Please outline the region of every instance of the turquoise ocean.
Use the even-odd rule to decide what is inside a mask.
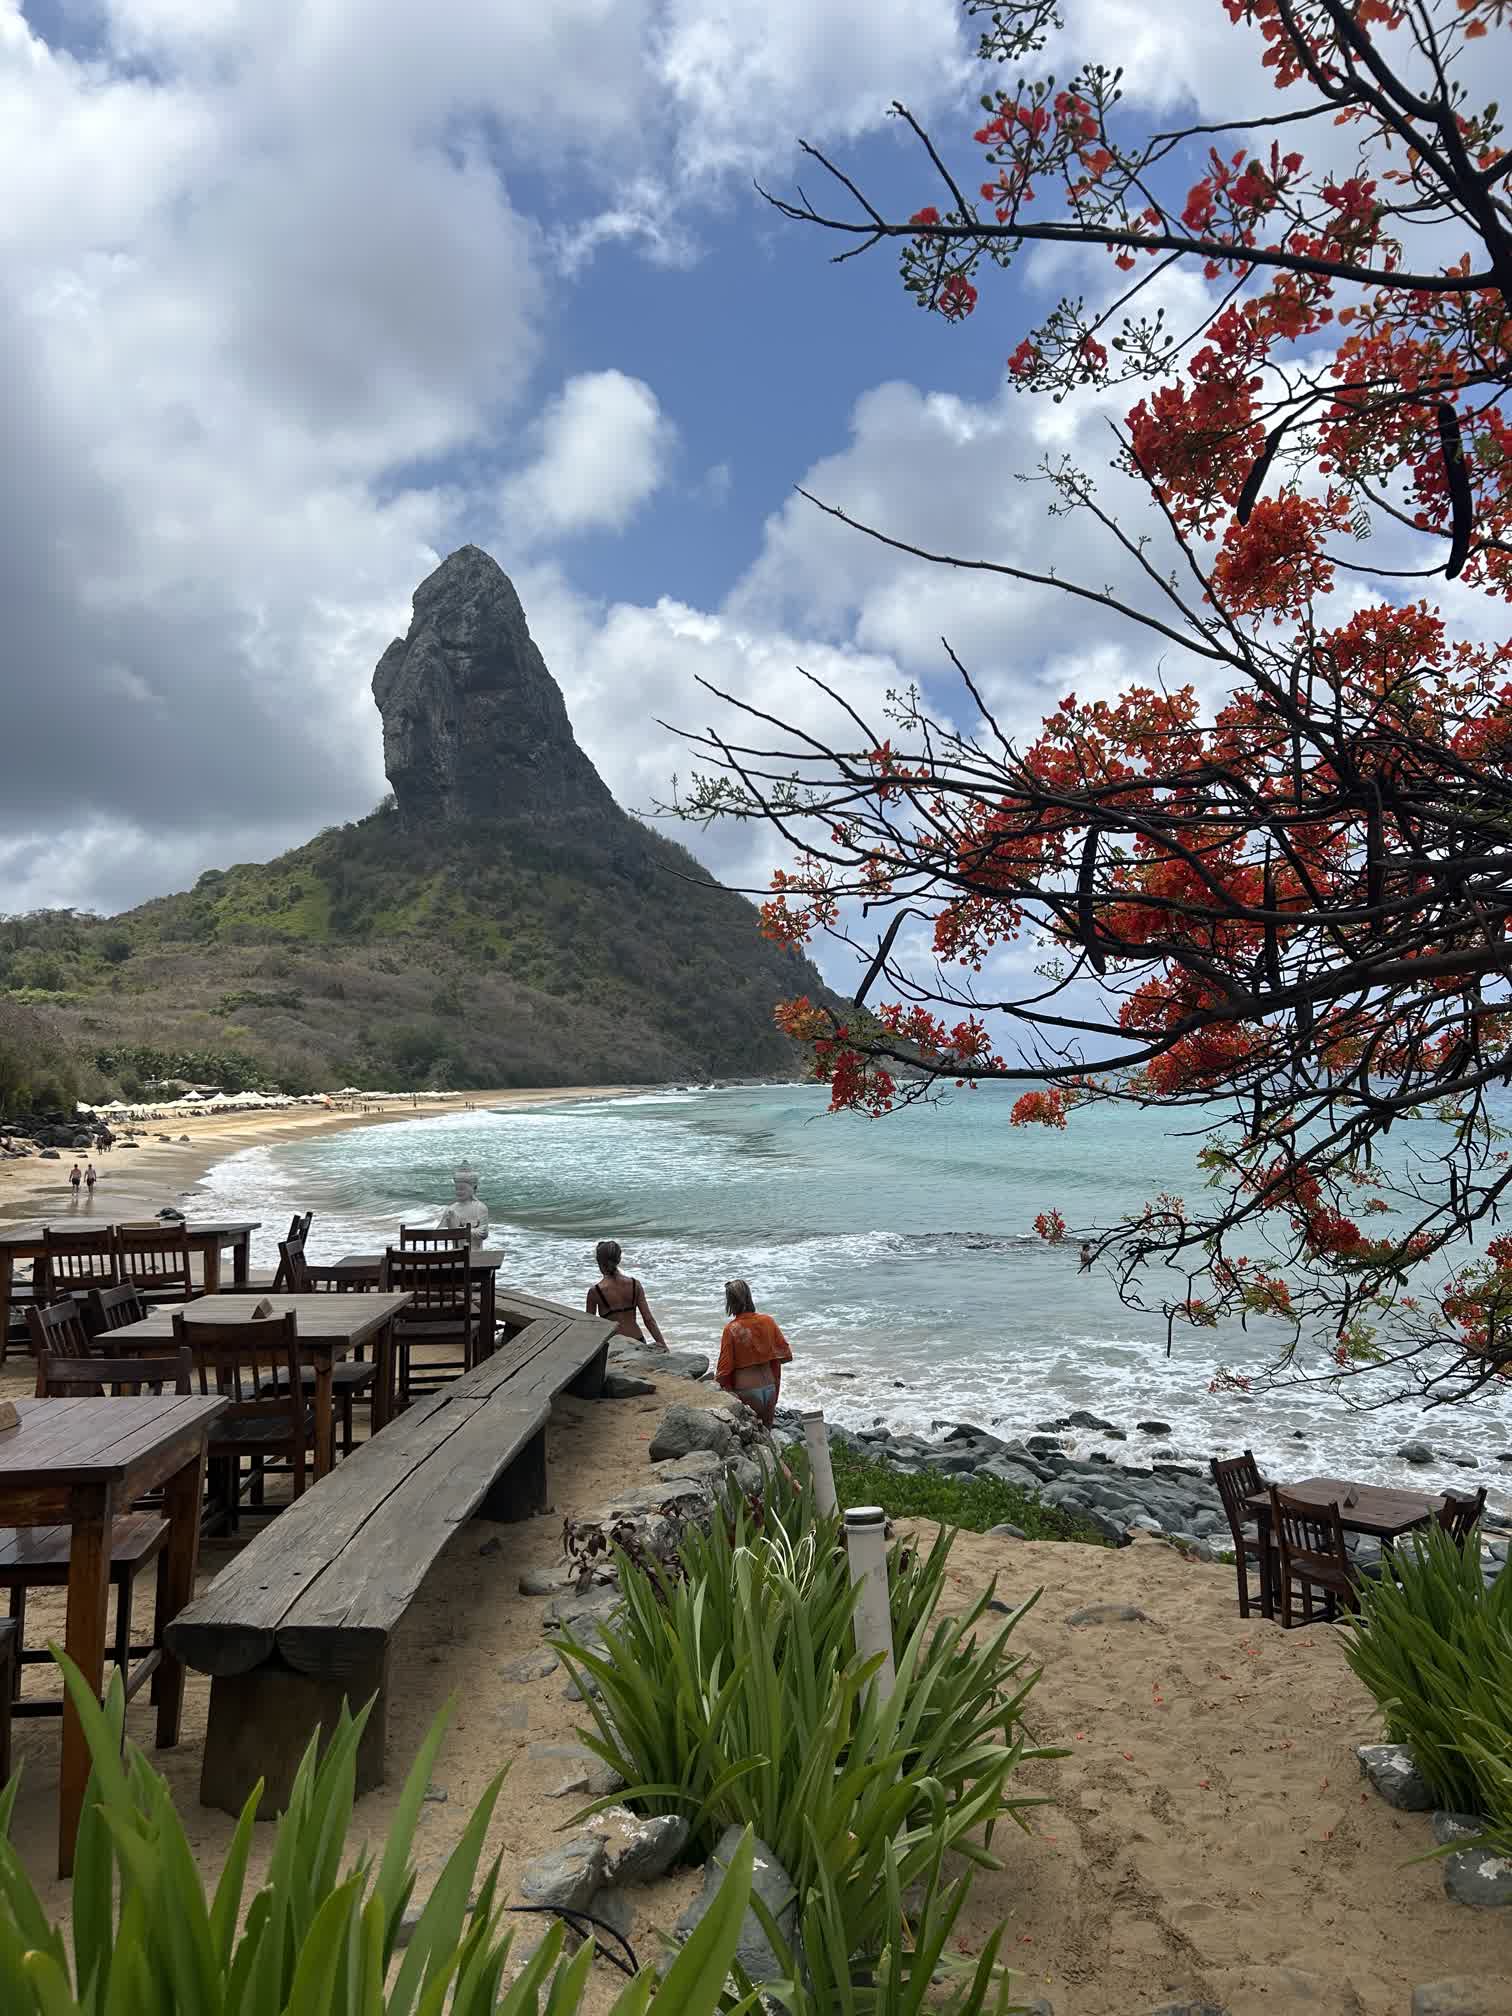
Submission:
[[[1035,1213],[1054,1205],[1072,1227],[1112,1222],[1161,1190],[1197,1196],[1199,1136],[1174,1132],[1169,1117],[1109,1107],[1077,1116],[1063,1132],[1008,1127],[1010,1095],[991,1087],[874,1121],[828,1113],[822,1089],[800,1085],[645,1093],[409,1120],[237,1153],[212,1169],[194,1194],[194,1209],[262,1219],[256,1255],[267,1262],[292,1211],[314,1210],[313,1258],[383,1245],[401,1220],[425,1221],[451,1197],[451,1169],[464,1160],[477,1170],[509,1283],[576,1304],[594,1275],[592,1247],[603,1236],[619,1238],[673,1347],[715,1352],[722,1318],[722,1281],[741,1274],[788,1334],[796,1357],[783,1396],[845,1423],[923,1430],[960,1419],[1017,1432],[1083,1408],[1128,1431],[1126,1444],[1086,1432],[1076,1445],[1133,1459],[1152,1444],[1134,1426],[1150,1417],[1172,1424],[1168,1445],[1200,1457],[1248,1446],[1279,1477],[1326,1473],[1379,1481],[1484,1481],[1504,1506],[1512,1489],[1512,1394],[1450,1409],[1361,1406],[1380,1391],[1357,1381],[1355,1403],[1318,1385],[1209,1395],[1215,1366],[1262,1374],[1283,1334],[1272,1324],[1178,1333],[1168,1359],[1163,1318],[1125,1309],[1106,1274],[1080,1272],[1074,1244],[1049,1249],[1032,1232]],[[1476,1460],[1476,1468],[1414,1471],[1393,1453],[1409,1438]]]

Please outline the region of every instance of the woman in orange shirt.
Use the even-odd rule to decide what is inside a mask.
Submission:
[[[723,1389],[736,1395],[768,1427],[772,1426],[779,1397],[782,1365],[791,1362],[791,1348],[774,1319],[756,1312],[750,1288],[744,1280],[726,1281],[725,1294],[728,1320],[722,1334],[716,1380]]]

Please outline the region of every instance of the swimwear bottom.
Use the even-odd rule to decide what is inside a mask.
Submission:
[[[752,1388],[736,1389],[736,1397],[758,1414],[765,1414],[774,1407],[777,1397],[777,1389],[774,1384],[768,1383]]]

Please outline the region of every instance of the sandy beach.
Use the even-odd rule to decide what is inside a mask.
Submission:
[[[320,1134],[421,1119],[475,1108],[535,1105],[547,1101],[610,1097],[627,1089],[619,1085],[471,1091],[422,1101],[418,1106],[396,1101],[375,1112],[305,1108],[226,1114],[175,1114],[161,1122],[140,1122],[141,1142],[135,1149],[118,1144],[111,1153],[93,1157],[100,1181],[93,1202],[73,1200],[67,1178],[75,1157],[63,1150],[57,1162],[37,1158],[0,1162],[0,1221],[52,1215],[60,1218],[88,1213],[108,1219],[152,1213],[163,1204],[180,1203],[214,1164],[241,1149],[304,1140]],[[157,1140],[159,1133],[172,1133],[172,1142]]]
[[[1171,2000],[1206,1999],[1232,2016],[1405,2016],[1413,1985],[1461,1974],[1512,1989],[1512,1962],[1500,1913],[1475,1914],[1446,1901],[1437,1867],[1414,1860],[1432,1847],[1428,1816],[1394,1813],[1361,1783],[1353,1747],[1379,1734],[1372,1704],[1345,1667],[1333,1629],[1282,1630],[1238,1617],[1232,1569],[1190,1562],[1154,1540],[1119,1550],[961,1535],[953,1559],[953,1596],[964,1606],[990,1578],[1015,1603],[1043,1591],[1015,1638],[1044,1673],[1027,1718],[1035,1739],[1065,1746],[1070,1756],[1025,1773],[1054,1803],[1031,1814],[1032,1840],[1007,1829],[994,1844],[1006,1867],[978,1878],[957,1936],[962,1951],[976,1951],[1000,1919],[1024,1999],[1047,1996],[1057,2016],[1124,2016]],[[558,1401],[550,1437],[552,1509],[516,1527],[474,1522],[459,1530],[407,1615],[394,1648],[389,1785],[360,1802],[355,1836],[376,1839],[392,1811],[405,1765],[435,1714],[452,1702],[452,1720],[417,1836],[422,1891],[432,1882],[489,1780],[508,1769],[486,1850],[501,1857],[506,1884],[570,1828],[582,1796],[555,1796],[572,1766],[551,1748],[576,1742],[583,1717],[558,1672],[541,1671],[544,1599],[519,1593],[522,1572],[562,1573],[561,1518],[599,1503],[647,1463],[647,1445],[665,1404],[694,1397],[718,1404],[712,1389],[664,1379],[656,1397],[617,1402]],[[54,1912],[66,1909],[66,1888],[52,1880],[58,1725],[20,1722],[16,1750],[25,1768],[13,1836]],[[181,1746],[152,1756],[174,1787],[202,1868],[212,1880],[230,1841],[231,1820],[196,1803],[209,1682],[190,1674]],[[634,1946],[644,1959],[697,1885],[687,1869],[635,1894]],[[1142,1619],[1073,1627],[1067,1617],[1094,1602],[1135,1606]],[[608,2009],[622,1979],[600,1962],[591,1997],[594,2016]],[[59,1626],[55,1599],[33,1598],[31,1642]],[[202,1584],[231,1557],[228,1542],[205,1543]],[[135,1739],[150,1744],[152,1710],[143,1699],[129,1713]],[[253,1858],[266,1857],[269,1834],[260,1828]]]

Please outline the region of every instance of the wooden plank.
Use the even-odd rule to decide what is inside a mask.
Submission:
[[[496,1292],[496,1312],[498,1320],[513,1328],[522,1328],[534,1321],[547,1317],[575,1318],[584,1314],[584,1310],[541,1298],[531,1296],[515,1289],[501,1287]]]
[[[215,1675],[246,1672],[272,1655],[276,1625],[366,1525],[387,1507],[401,1482],[458,1433],[468,1417],[465,1409],[442,1410],[439,1396],[413,1409],[354,1452],[337,1470],[289,1506],[221,1571],[209,1589],[170,1626],[169,1642],[176,1653],[195,1669]]]
[[[386,1502],[382,1517],[371,1520],[342,1551],[338,1569],[314,1582],[289,1608],[274,1633],[277,1652],[294,1670],[334,1678],[369,1670],[448,1538],[476,1509],[499,1474],[546,1424],[549,1408],[524,1410],[498,1403],[474,1411],[436,1457],[417,1466]]]

